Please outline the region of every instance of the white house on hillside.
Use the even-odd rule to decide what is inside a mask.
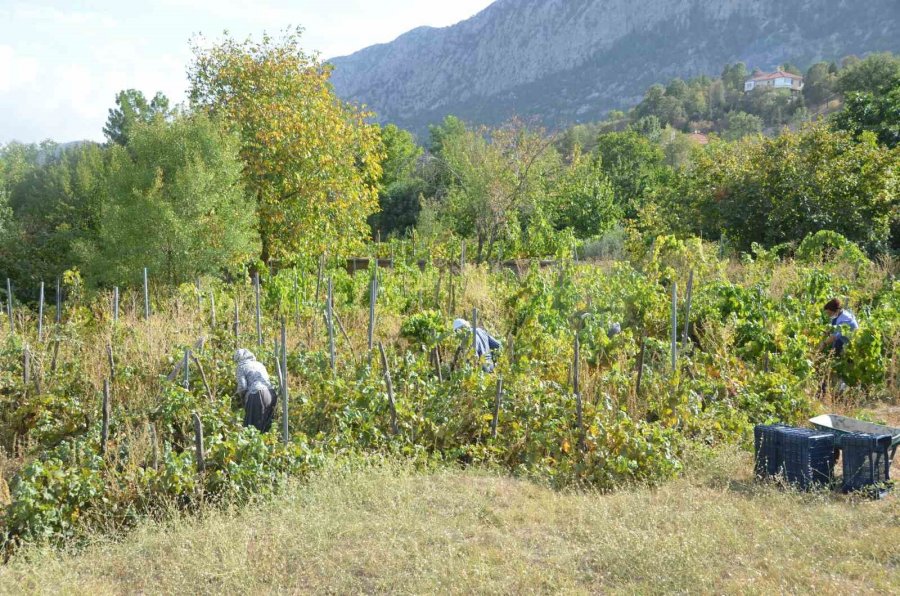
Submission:
[[[749,92],[759,88],[764,88],[787,89],[793,92],[799,92],[803,89],[804,83],[804,79],[802,76],[783,71],[777,71],[772,73],[756,72],[745,82],[745,92]]]

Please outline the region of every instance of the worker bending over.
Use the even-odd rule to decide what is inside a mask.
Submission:
[[[257,361],[253,353],[245,349],[239,349],[235,352],[234,360],[237,365],[236,373],[237,387],[237,394],[241,399],[245,410],[244,427],[252,426],[263,432],[270,430],[277,400],[277,396],[270,382],[268,374],[264,365]]]
[[[478,359],[483,362],[482,369],[486,372],[493,372],[494,368],[494,352],[500,349],[501,345],[499,341],[490,335],[482,328],[476,328],[474,333],[475,337],[475,349]],[[453,328],[454,332],[464,329],[472,330],[469,322],[463,319],[456,319],[453,323]]]

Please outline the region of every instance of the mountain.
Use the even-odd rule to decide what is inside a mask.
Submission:
[[[496,124],[512,116],[535,117],[552,127],[599,119],[610,109],[630,107],[639,101],[646,88],[655,83],[705,74],[718,76],[724,64],[741,61],[766,70],[787,61],[804,67],[816,61],[875,51],[900,51],[900,0],[498,0],[474,17],[447,28],[417,28],[389,43],[369,47],[351,55],[330,60],[334,67],[332,81],[339,96],[368,105],[382,122],[391,122],[421,134],[449,113],[477,123]]]

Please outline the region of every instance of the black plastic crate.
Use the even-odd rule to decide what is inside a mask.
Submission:
[[[892,439],[891,435],[876,435],[859,433],[843,434],[841,441],[843,464],[843,492],[850,492],[862,490],[872,491],[885,487],[890,480],[890,459],[889,455]]]
[[[835,454],[835,435],[807,429],[791,428],[781,428],[776,431],[780,436],[781,458],[781,466],[786,481],[802,489],[809,489],[816,485],[830,484],[834,476]]]
[[[759,478],[767,478],[776,476],[781,473],[782,460],[781,447],[781,436],[778,431],[786,426],[779,424],[773,425],[757,425],[754,429],[755,474]]]

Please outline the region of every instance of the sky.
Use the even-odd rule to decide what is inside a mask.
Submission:
[[[92,140],[103,141],[102,128],[118,91],[134,87],[150,97],[160,90],[176,103],[184,100],[187,85],[186,70],[191,58],[189,41],[197,34],[214,41],[226,30],[235,38],[258,37],[262,32],[277,33],[289,26],[304,26],[303,46],[306,51],[319,51],[324,59],[345,55],[373,44],[391,41],[406,31],[422,25],[447,26],[475,15],[493,0],[0,0],[0,144],[15,140],[22,142]]]

